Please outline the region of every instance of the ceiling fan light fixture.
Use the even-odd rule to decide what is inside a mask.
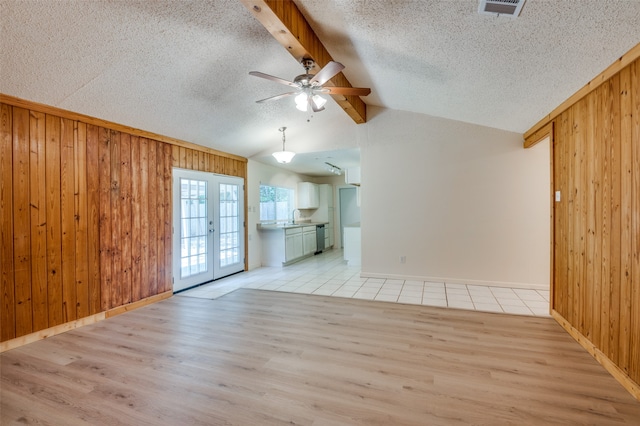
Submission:
[[[325,98],[318,95],[314,95],[313,98],[312,98],[318,108],[320,109],[325,105],[327,101]]]
[[[295,97],[296,108],[301,111],[305,112],[307,111],[308,101],[307,102],[308,97],[307,93],[302,92],[304,93],[301,93]]]
[[[304,92],[296,96],[295,99],[296,104],[296,108],[301,111],[306,112],[309,104],[308,99],[311,96],[311,98],[316,105],[318,109],[322,109],[325,104],[326,104],[327,100],[323,97],[318,95],[310,95]]]
[[[309,58],[302,59],[302,64],[305,69],[305,74],[298,75],[291,81],[270,75],[257,71],[249,71],[250,75],[262,78],[292,87],[296,88],[297,90],[273,96],[256,101],[258,103],[277,100],[286,97],[293,96],[298,110],[306,112],[310,109],[314,112],[319,112],[323,110],[328,99],[318,95],[318,93],[327,93],[333,96],[336,100],[340,99],[334,95],[351,96],[367,96],[372,91],[368,88],[346,87],[323,87],[324,84],[328,82],[345,68],[341,63],[333,61],[329,61],[322,69],[315,74],[309,74],[310,70],[314,65],[313,59]],[[500,0],[503,1],[525,1],[523,0]],[[344,101],[348,100],[345,96]]]
[[[275,151],[272,155],[278,163],[285,164],[290,163],[296,154],[294,152],[285,150],[285,133],[286,127],[282,127],[277,130],[282,131],[282,137],[283,147],[282,151]]]

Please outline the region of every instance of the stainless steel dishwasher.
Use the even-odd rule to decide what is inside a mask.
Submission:
[[[316,225],[316,233],[317,249],[315,253],[316,254],[322,253],[325,247],[324,248],[325,240],[325,225],[323,224],[318,224],[320,225]]]

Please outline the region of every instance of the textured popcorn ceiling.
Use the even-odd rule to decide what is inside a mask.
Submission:
[[[260,160],[282,146],[279,127],[287,126],[287,148],[301,153],[297,166],[312,172],[325,161],[346,167],[358,161],[357,140],[363,131],[330,99],[325,110],[310,117],[296,110],[290,98],[261,105],[253,101],[288,91],[287,87],[247,75],[253,69],[291,80],[304,70],[237,0],[195,1],[46,1],[0,0],[0,89],[2,93],[63,108]],[[640,41],[640,0],[527,0],[519,19],[478,15],[476,0],[295,0],[331,55],[346,66],[344,73],[353,85],[372,88],[372,94],[362,99],[369,105],[428,114],[522,133]]]

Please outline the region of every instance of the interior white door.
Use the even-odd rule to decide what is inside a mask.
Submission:
[[[215,184],[213,174],[180,169],[173,169],[173,282],[173,291],[176,292],[214,279],[214,194]]]
[[[217,202],[217,207],[214,211],[215,234],[214,249],[214,280],[244,270],[244,238],[245,232],[244,209],[244,180],[240,178],[227,176],[214,175],[215,187],[215,198]]]

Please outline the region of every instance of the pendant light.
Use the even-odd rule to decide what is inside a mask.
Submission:
[[[278,129],[282,134],[282,141],[283,147],[282,151],[277,151],[272,154],[275,159],[280,163],[285,164],[290,162],[295,155],[295,153],[290,151],[285,151],[285,133],[286,127],[282,127]]]

